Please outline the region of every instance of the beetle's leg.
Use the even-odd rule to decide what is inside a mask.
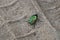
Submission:
[[[35,29],[35,24],[37,23],[35,23],[32,28]],[[36,36],[36,32],[32,35]]]

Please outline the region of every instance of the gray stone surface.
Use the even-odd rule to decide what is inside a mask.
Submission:
[[[49,0],[48,2],[48,0],[44,1],[46,0],[41,1],[43,0],[38,0],[38,2],[42,9],[48,20],[50,21],[51,25],[57,29],[60,29],[60,0],[52,0],[54,1]],[[52,2],[49,2],[50,1]]]
[[[57,34],[58,34],[58,32],[56,32],[56,29],[53,27],[53,25],[56,26],[56,25],[55,25],[52,22],[50,22],[51,20],[49,20],[50,18],[49,17],[50,17],[49,15],[46,14],[46,13],[44,13],[45,9],[46,11],[49,10],[50,8],[52,9],[55,8],[55,5],[57,5],[57,6],[60,4],[58,3],[58,5],[57,5],[57,3],[53,3],[53,2],[57,2],[56,0],[54,1],[54,0],[50,0],[48,1],[48,0],[42,0],[42,3],[41,0],[37,0],[36,2],[35,0],[0,0],[0,40],[58,40],[58,35]],[[30,25],[27,21],[29,19],[30,16],[37,13],[38,14],[38,18],[40,19],[36,22],[35,28],[33,28],[34,27],[34,25]],[[53,22],[56,22],[54,21],[56,19],[52,20]],[[49,18],[48,20],[47,17]],[[48,4],[47,2],[49,2]],[[39,5],[41,5],[40,7]],[[53,6],[53,8],[51,6]],[[46,16],[44,14],[46,14]],[[40,4],[41,1],[41,4]],[[54,18],[55,16],[53,17]],[[59,0],[58,1],[59,2]],[[43,2],[43,1],[45,1]],[[41,9],[43,9],[41,10]],[[42,11],[42,10],[44,10]],[[51,14],[52,15],[52,13]],[[39,2],[38,1],[39,1]],[[46,1],[47,1],[47,2]],[[38,2],[38,3],[37,2]],[[45,2],[45,3],[44,3]],[[51,3],[52,2],[52,3]],[[51,3],[51,4],[50,3]],[[38,5],[39,4],[39,5]],[[51,4],[52,4],[52,5]],[[48,11],[49,12],[49,11]],[[53,11],[54,12],[54,11]],[[54,14],[53,15],[54,15]],[[52,16],[51,16],[52,17]],[[52,25],[51,25],[52,24]]]
[[[46,17],[49,21],[52,26],[57,30],[57,34],[58,34],[60,40],[60,0],[39,0],[37,1],[39,5],[40,7],[41,5],[41,8],[44,13]]]

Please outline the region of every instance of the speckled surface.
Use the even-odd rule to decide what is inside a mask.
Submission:
[[[40,3],[41,2],[41,0],[0,0],[0,40],[58,40],[58,38],[59,36],[57,34],[59,34],[59,31],[57,31],[56,27],[53,27],[57,25],[54,25],[54,23],[52,23],[50,21],[53,21],[54,22],[53,20],[49,20],[50,18],[49,17],[50,17],[50,15],[48,15],[48,14],[44,13],[44,11],[50,9],[50,6],[52,10],[57,3],[54,3],[51,5],[51,4],[48,4],[52,2],[58,2],[56,0],[55,1],[54,0],[52,1],[52,0],[50,0],[48,1],[48,0],[46,0],[44,1],[44,0],[42,0],[42,3]],[[38,14],[38,17],[39,18],[38,21],[36,22],[36,24],[35,24],[35,28],[34,25],[31,25],[27,21],[31,15],[36,14],[36,13]],[[50,2],[45,4],[44,4],[45,1]],[[51,6],[53,5],[53,8]],[[50,13],[49,10],[48,13]],[[48,20],[47,17],[49,18]],[[59,6],[59,3],[58,3]],[[40,5],[42,5],[40,6]],[[51,14],[52,15],[52,13]],[[51,25],[51,24],[53,24]],[[38,1],[39,1],[39,2]],[[54,15],[54,14],[53,14]],[[52,17],[52,16],[51,16]],[[54,17],[53,17],[54,18]],[[55,19],[54,19],[55,20]],[[54,26],[53,25],[54,25]],[[59,26],[58,27],[59,27]]]

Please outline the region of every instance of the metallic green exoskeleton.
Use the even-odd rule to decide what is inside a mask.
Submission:
[[[38,16],[39,15],[35,14],[31,16],[28,21],[31,25],[35,24],[38,18]]]

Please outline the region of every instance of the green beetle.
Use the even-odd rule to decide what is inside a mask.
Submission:
[[[39,15],[35,14],[33,15],[29,18],[28,23],[32,24],[31,25],[35,24],[38,18],[38,16]]]

